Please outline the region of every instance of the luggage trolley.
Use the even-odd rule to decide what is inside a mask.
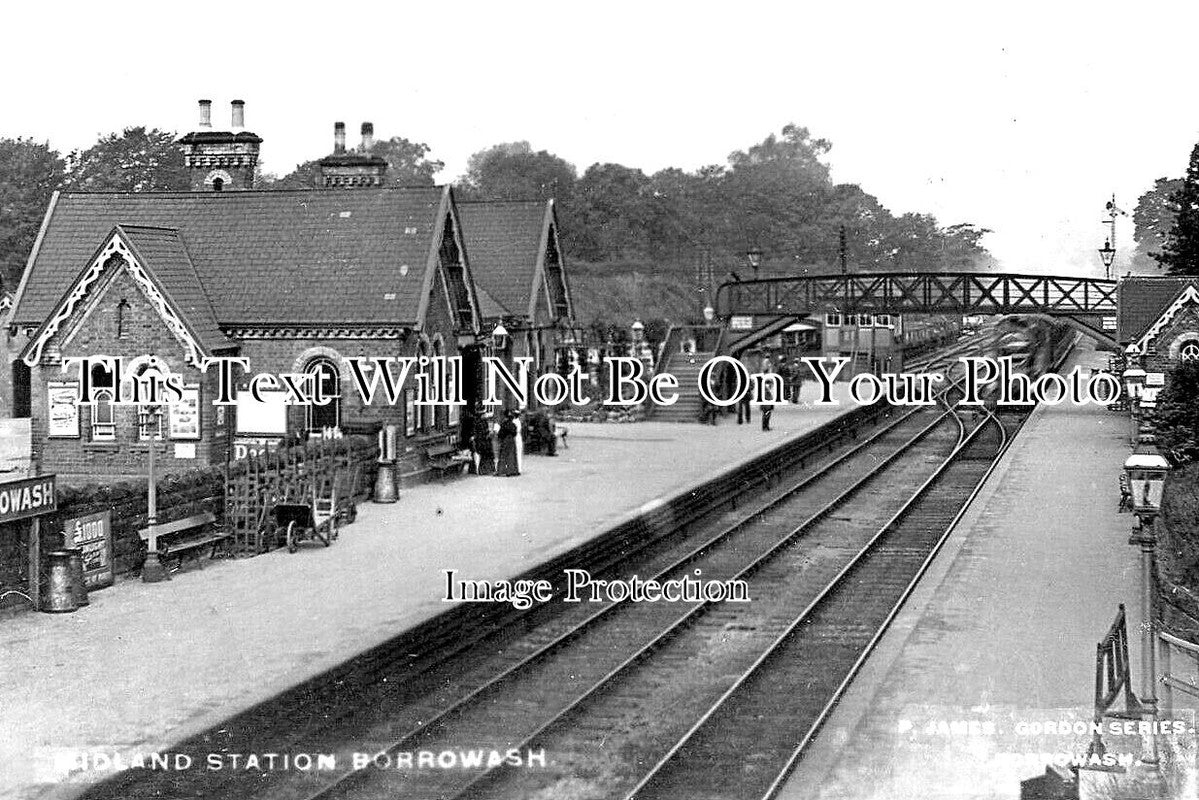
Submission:
[[[313,492],[310,503],[294,502],[278,502],[274,504],[273,513],[276,530],[285,531],[287,549],[289,553],[296,553],[299,542],[317,540],[327,547],[338,537],[337,520],[337,503],[335,494],[322,498]]]

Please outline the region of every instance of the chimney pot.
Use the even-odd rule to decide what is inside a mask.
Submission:
[[[244,113],[245,103],[241,100],[234,100],[231,103],[232,128],[235,130],[244,128]]]
[[[205,128],[211,128],[211,100],[199,99],[200,127]]]
[[[373,146],[374,140],[373,123],[369,122],[363,122],[361,128],[361,152],[368,153]]]
[[[335,122],[334,129],[335,146],[334,151],[335,154],[341,154],[345,152],[345,122]]]

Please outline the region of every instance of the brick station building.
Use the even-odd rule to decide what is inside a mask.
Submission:
[[[1143,370],[1146,374],[1142,406],[1154,408],[1157,393],[1167,383],[1169,371],[1183,361],[1199,360],[1199,279],[1183,277],[1151,277],[1129,276],[1119,283],[1117,336],[1124,353],[1126,368]]]
[[[354,356],[455,355],[477,347],[480,314],[451,190],[435,188],[345,191],[220,191],[185,193],[63,193],[54,196],[17,297],[8,329],[25,341],[14,376],[24,364],[36,459],[43,469],[70,478],[144,474],[148,447],[134,407],[99,403],[73,411],[63,399],[73,393],[79,374],[60,370],[64,358],[96,355],[123,356],[134,371],[151,355],[163,360],[191,388],[190,407],[174,407],[162,430],[168,441],[162,469],[174,472],[225,461],[227,448],[238,438],[251,445],[333,427],[360,431],[378,423],[393,423],[404,431],[409,461],[401,471],[420,472],[420,445],[457,436],[457,408],[361,403],[351,384],[346,358]],[[217,371],[201,372],[197,365],[214,354],[249,358],[251,372],[313,372],[338,399],[326,406],[214,407]]]

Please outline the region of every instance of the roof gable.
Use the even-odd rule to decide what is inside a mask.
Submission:
[[[42,238],[30,261],[11,322],[30,325],[44,322],[62,297],[62,286],[70,284],[88,263],[95,244],[116,226],[176,230],[217,324],[416,324],[420,322],[421,291],[436,260],[436,251],[447,206],[448,187],[341,191],[263,191],[171,193],[61,193],[47,215]],[[192,286],[178,302],[199,303]],[[180,263],[175,254],[169,257],[172,276]]]
[[[1126,343],[1138,340],[1148,327],[1153,324],[1167,307],[1185,287],[1197,283],[1195,278],[1168,276],[1131,276],[1121,279],[1118,288],[1118,313],[1117,338],[1119,342]]]
[[[506,312],[525,316],[532,315],[542,285],[541,272],[551,218],[547,201],[513,202],[466,202],[458,204],[464,240],[474,277],[480,288]]]
[[[191,363],[198,364],[218,349],[232,345],[220,332],[194,275],[186,275],[191,266],[176,231],[136,228],[125,229],[116,225],[103,241],[90,260],[48,314],[23,351],[22,359],[28,366],[35,366],[40,362],[49,342],[60,333],[80,305],[88,300],[115,258],[121,261],[120,269],[127,271],[167,327],[184,348]],[[172,287],[183,296],[185,306],[181,306],[171,295]],[[150,264],[151,260],[157,262],[166,280],[156,274]]]
[[[1137,353],[1145,353],[1152,342],[1173,320],[1184,307],[1189,304],[1199,305],[1199,288],[1194,284],[1189,284],[1178,294],[1173,301],[1132,345]]]

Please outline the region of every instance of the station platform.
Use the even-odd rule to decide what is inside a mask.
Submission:
[[[1140,689],[1139,549],[1128,544],[1134,515],[1117,513],[1119,475],[1130,450],[1127,418],[1096,406],[1059,405],[1037,408],[794,772],[780,796],[789,800],[860,800],[1020,798],[1020,781],[1044,774],[1047,754],[1086,755],[1090,734],[1073,732],[1093,717],[1096,647],[1125,603],[1134,686]],[[1103,366],[1107,360],[1084,340],[1066,366]],[[1140,756],[1140,740],[1104,741],[1109,751],[1130,760]]]
[[[24,613],[0,619],[0,715],[0,797],[69,797],[112,773],[104,770],[64,772],[63,759],[86,753],[116,757],[160,751],[445,611],[443,569],[457,569],[461,578],[495,580],[513,577],[580,544],[627,519],[657,499],[668,498],[851,410],[843,384],[836,385],[838,406],[813,407],[816,385],[809,381],[799,404],[776,407],[771,432],[762,432],[757,409],[751,425],[738,425],[732,416],[713,426],[647,422],[631,424],[569,424],[569,446],[555,458],[525,456],[523,475],[513,478],[467,476],[405,490],[395,505],[360,504],[358,520],[328,549],[306,547],[292,556],[281,550],[253,558],[213,561],[174,575],[170,582],[146,585],[135,578],[91,594],[91,605],[66,615]]]

